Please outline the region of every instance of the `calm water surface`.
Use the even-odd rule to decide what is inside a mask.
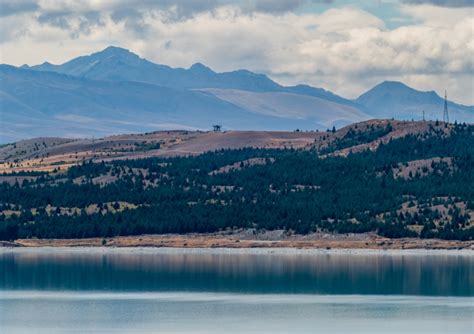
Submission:
[[[93,332],[206,333],[238,332],[245,333],[328,333],[472,333],[474,308],[474,256],[470,253],[368,253],[272,251],[178,250],[155,249],[0,249],[0,333],[89,333]]]

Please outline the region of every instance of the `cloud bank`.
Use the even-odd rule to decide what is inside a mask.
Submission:
[[[474,7],[474,1],[470,0],[402,0],[403,3],[412,4],[418,5],[427,4],[444,7]]]

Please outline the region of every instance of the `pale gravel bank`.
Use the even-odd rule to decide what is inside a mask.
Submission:
[[[394,239],[384,238],[373,233],[355,234],[341,234],[315,233],[304,235],[300,235],[282,231],[258,231],[254,229],[230,231],[202,234],[197,233],[181,235],[176,234],[124,236],[105,238],[65,239],[19,239],[14,242],[0,242],[0,246],[13,247],[99,247],[120,248],[124,247],[151,248],[168,248],[213,249],[220,248],[237,250],[242,249],[264,249],[269,248],[273,250],[281,249],[310,250],[332,250],[339,249],[344,252],[348,250],[372,250],[376,251],[395,250],[465,250],[474,251],[474,241],[407,238]]]

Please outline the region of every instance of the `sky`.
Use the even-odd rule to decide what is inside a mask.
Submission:
[[[364,1],[344,0],[150,0],[0,0],[0,62],[17,66],[24,64],[34,65],[47,61],[58,65],[75,57],[99,51],[111,45],[123,47],[153,62],[186,68],[199,61],[219,72],[244,69],[265,74],[281,84],[290,85],[304,83],[327,89],[348,98],[354,98],[384,80],[397,80],[419,90],[434,90],[442,96],[447,88],[450,99],[463,104],[474,105],[474,0],[368,0]]]

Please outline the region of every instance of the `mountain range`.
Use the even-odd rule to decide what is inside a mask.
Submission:
[[[420,92],[399,82],[384,81],[354,100],[346,99],[326,90],[305,85],[283,86],[264,75],[245,70],[217,73],[199,62],[187,69],[171,67],[153,63],[123,48],[109,47],[99,52],[76,58],[60,65],[46,64],[16,67],[8,65],[0,65],[0,142],[4,143],[26,138],[45,136],[78,137],[94,137],[120,133],[139,132],[168,129],[208,130],[213,124],[221,124],[224,129],[285,130],[323,130],[373,118],[421,119],[423,109],[427,119],[441,119],[444,99],[433,92]],[[474,106],[464,106],[449,101],[450,121],[474,123]]]

